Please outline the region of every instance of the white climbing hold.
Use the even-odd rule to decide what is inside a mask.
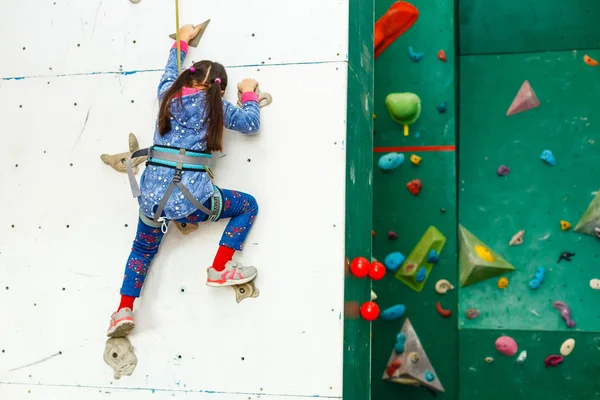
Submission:
[[[575,344],[575,340],[571,338],[572,339],[567,339],[561,346],[560,351],[561,355],[566,357],[566,356],[570,355],[574,348]]]
[[[509,246],[517,245],[521,245],[523,243],[523,239],[525,232],[526,231],[522,230],[518,232],[510,239]]]
[[[138,360],[134,352],[134,349],[128,339],[123,337],[124,338],[109,338],[106,342],[104,354],[104,360],[109,366],[113,368],[115,379],[119,379],[123,375],[127,376],[131,375],[137,366]]]
[[[371,290],[371,301],[375,301],[377,298],[377,296],[373,290]]]
[[[591,279],[590,282],[590,286],[591,288],[596,290],[600,290],[600,279]]]
[[[442,280],[437,281],[435,287],[436,292],[440,294],[446,294],[448,290],[452,290],[455,288],[454,287],[449,281],[445,279],[440,279]]]
[[[486,357],[485,360],[485,362],[489,364],[493,362],[495,360],[491,357]]]
[[[527,360],[527,353],[524,349],[519,355],[517,359],[517,363],[522,364]]]
[[[131,3],[136,4],[140,3],[141,0],[130,0]]]

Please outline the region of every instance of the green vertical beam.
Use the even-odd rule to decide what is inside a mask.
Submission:
[[[373,101],[374,79],[373,72],[374,60],[373,55],[374,5],[372,1],[350,0],[349,20],[347,122],[346,151],[346,229],[345,254],[347,261],[359,256],[370,259],[372,243],[371,233],[372,227],[372,189]],[[370,299],[370,280],[353,278],[348,270],[346,262],[345,273],[344,351],[343,374],[343,400],[370,400],[370,323],[359,317],[358,310],[361,304]]]

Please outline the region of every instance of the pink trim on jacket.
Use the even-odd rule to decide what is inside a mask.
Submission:
[[[254,101],[258,102],[258,95],[254,92],[244,92],[241,97],[241,102],[244,103],[248,101]]]
[[[187,43],[185,41],[181,40],[180,41],[180,50],[183,52],[187,53],[189,48]],[[172,47],[172,48],[176,49],[177,47],[177,42],[175,41]]]

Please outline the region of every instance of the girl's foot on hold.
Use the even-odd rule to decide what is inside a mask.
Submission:
[[[112,314],[110,323],[109,328],[107,332],[107,337],[124,337],[128,335],[135,327],[135,323],[133,317],[133,312],[131,308],[123,308]]]
[[[211,267],[207,269],[207,286],[217,287],[230,286],[243,284],[252,281],[257,275],[257,269],[250,266],[246,267],[236,261],[231,260],[226,263],[224,270],[218,271]]]

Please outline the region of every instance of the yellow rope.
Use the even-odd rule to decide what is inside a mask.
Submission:
[[[177,56],[177,60],[178,70],[180,74],[181,72],[181,50],[180,46],[179,27],[179,0],[175,0],[176,23],[176,34]]]

